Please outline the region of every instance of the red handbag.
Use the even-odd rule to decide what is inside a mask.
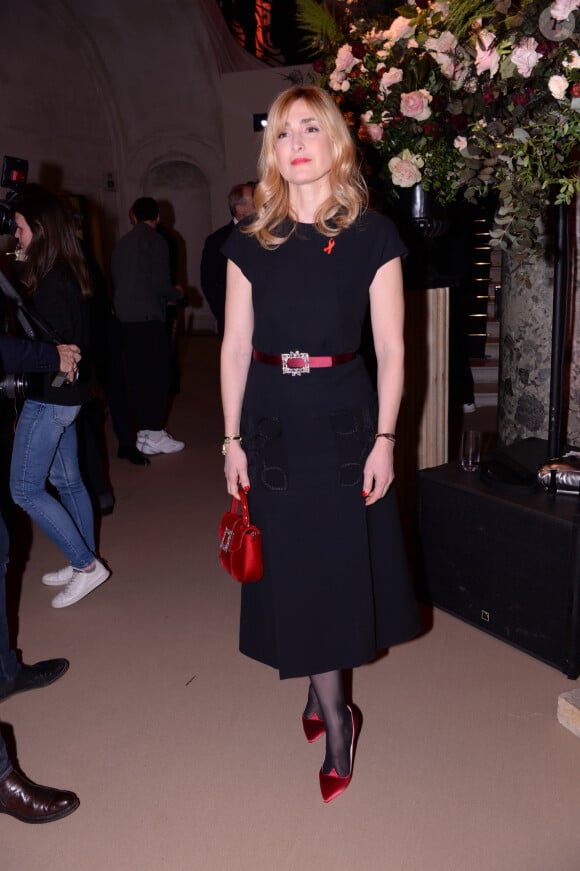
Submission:
[[[220,546],[219,551],[220,561],[224,569],[236,580],[240,582],[247,582],[260,580],[263,574],[262,547],[260,530],[250,523],[249,510],[246,493],[240,488],[240,499],[233,498],[231,510],[224,513],[219,526],[219,532]],[[241,505],[241,516],[238,510]]]

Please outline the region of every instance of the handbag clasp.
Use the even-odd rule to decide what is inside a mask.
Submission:
[[[233,536],[233,530],[226,527],[222,536],[220,544],[220,549],[224,551],[224,552],[228,552]]]

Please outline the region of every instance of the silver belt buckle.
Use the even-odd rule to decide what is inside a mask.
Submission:
[[[309,354],[307,353],[296,350],[285,354],[281,354],[282,362],[282,374],[290,374],[293,376],[310,373]],[[289,361],[299,360],[298,359],[302,361],[302,365],[296,366],[292,365],[288,365]]]

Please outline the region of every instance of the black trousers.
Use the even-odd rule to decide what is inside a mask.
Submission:
[[[163,429],[170,384],[170,357],[167,331],[165,321],[147,321],[143,322],[122,323],[122,341],[128,382],[132,400],[137,430],[149,430],[158,431]]]

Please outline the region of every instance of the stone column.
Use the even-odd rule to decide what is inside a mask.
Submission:
[[[540,256],[530,254],[523,263],[517,263],[508,251],[503,257],[502,280],[501,339],[498,409],[498,439],[505,445],[531,437],[548,440],[552,342],[553,296],[554,273],[551,234],[544,234],[545,253]],[[575,318],[576,280],[573,274],[566,357],[562,409],[562,441],[572,444],[580,444],[580,318]],[[577,255],[577,224],[574,206],[571,216],[570,236],[575,259]]]
[[[569,389],[569,399],[566,422],[566,435],[567,443],[580,449],[580,309],[580,243],[580,197],[576,197],[576,207],[571,209],[570,222],[570,236],[573,241],[571,272],[572,303],[569,315],[569,339],[571,346],[571,358],[569,372],[569,384],[565,384]]]

